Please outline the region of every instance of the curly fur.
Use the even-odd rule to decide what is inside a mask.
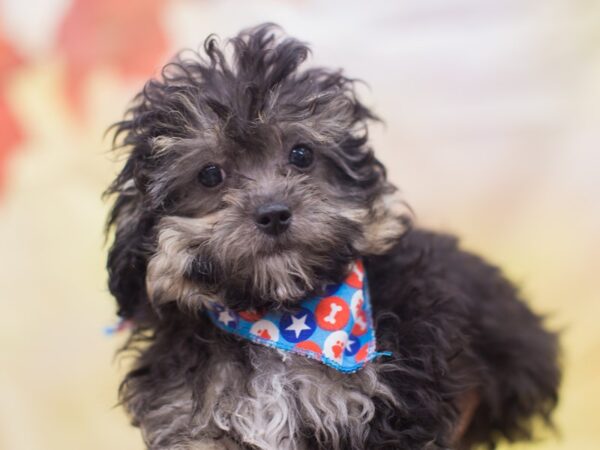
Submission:
[[[212,35],[206,40],[203,53],[182,53],[163,70],[162,78],[148,82],[123,120],[115,125],[117,142],[129,150],[127,162],[107,192],[117,196],[108,224],[117,231],[108,257],[109,287],[118,302],[118,315],[132,321],[134,328],[126,349],[137,352],[136,364],[121,385],[121,399],[150,449],[426,449],[492,447],[501,439],[515,440],[532,438],[532,422],[540,418],[549,425],[560,379],[557,336],[544,330],[541,318],[530,311],[498,269],[459,249],[455,238],[412,228],[409,210],[368,144],[367,124],[377,117],[356,98],[354,81],[338,71],[301,67],[309,52],[307,45],[282,35],[272,24],[245,31],[222,46]],[[298,301],[345,277],[349,261],[363,256],[370,281],[379,347],[393,352],[394,357],[374,362],[357,374],[343,374],[311,360],[242,341],[215,328],[201,312],[207,298],[235,308],[293,308]],[[262,234],[252,220],[255,209],[266,202],[284,202],[294,214],[289,230],[277,237]],[[300,143],[314,149],[315,163],[305,170],[292,167],[287,160],[289,149]],[[208,163],[220,165],[226,176],[221,186],[209,189],[197,183],[197,173]],[[455,437],[464,397],[475,394],[478,407],[459,443]]]

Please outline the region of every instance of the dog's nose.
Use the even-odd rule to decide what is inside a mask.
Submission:
[[[292,218],[292,214],[288,206],[280,203],[269,203],[258,207],[255,216],[255,221],[258,228],[267,234],[272,235],[276,235],[284,232],[289,227]]]

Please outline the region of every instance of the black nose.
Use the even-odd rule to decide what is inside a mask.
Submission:
[[[290,210],[286,205],[278,203],[271,203],[262,205],[257,208],[255,216],[255,221],[258,228],[264,232],[271,235],[276,235],[284,232],[289,226],[291,222],[292,214]]]

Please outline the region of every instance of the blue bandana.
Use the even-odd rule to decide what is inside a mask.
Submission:
[[[391,352],[377,352],[365,272],[361,261],[356,261],[349,275],[341,284],[330,287],[325,296],[313,297],[301,302],[298,309],[293,312],[269,311],[265,312],[249,311],[236,312],[216,302],[210,302],[207,312],[213,323],[221,329],[256,343],[275,348],[314,359],[342,372],[350,373],[358,371],[374,358],[384,355],[389,356]]]

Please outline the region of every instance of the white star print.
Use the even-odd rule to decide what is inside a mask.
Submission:
[[[352,349],[351,348],[354,343],[356,343],[356,341],[351,339],[349,339],[348,343],[346,345],[346,349],[352,351]]]
[[[287,327],[286,330],[291,330],[295,332],[295,337],[298,338],[302,331],[306,330],[310,330],[310,326],[306,325],[306,320],[307,316],[306,313],[303,317],[299,318],[297,318],[293,316],[291,316],[292,322],[292,324]]]
[[[218,320],[226,325],[230,322],[235,322],[235,321],[234,317],[230,314],[228,310],[224,309],[226,310],[221,311],[218,316]]]

